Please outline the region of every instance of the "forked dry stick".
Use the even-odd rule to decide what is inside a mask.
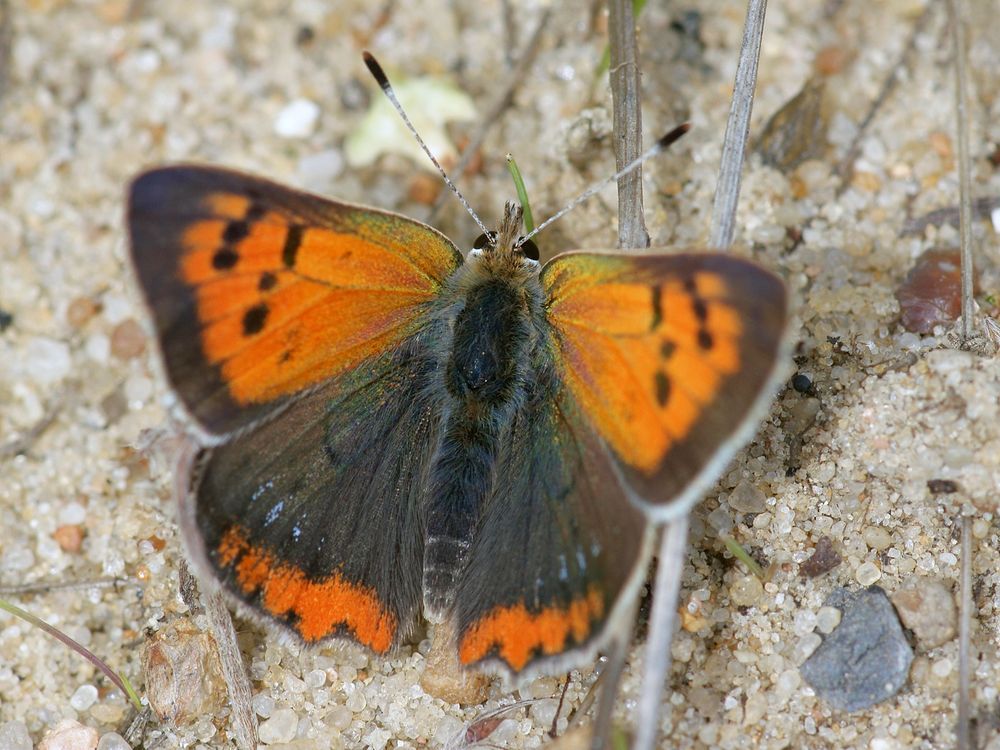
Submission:
[[[676,606],[687,538],[688,517],[684,515],[668,523],[661,538],[649,631],[647,639],[643,688],[639,703],[637,735],[633,750],[651,750],[655,745],[660,724],[659,717],[662,704],[662,692],[670,662],[670,650],[676,614]],[[767,0],[749,0],[731,106],[723,147],[712,218],[711,243],[716,250],[726,250],[732,242],[757,71]]]

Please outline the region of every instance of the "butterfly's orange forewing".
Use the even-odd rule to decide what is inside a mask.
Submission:
[[[133,183],[128,215],[133,260],[154,313],[169,377],[188,409],[209,433],[225,434],[250,423],[269,408],[301,390],[351,370],[372,357],[389,350],[411,333],[423,305],[436,297],[444,280],[461,262],[461,255],[448,239],[424,225],[401,216],[305,195],[247,175],[211,168],[182,166],[149,171]]]
[[[557,348],[567,387],[624,467],[627,480],[640,497],[654,504],[675,504],[694,479],[743,426],[759,400],[771,398],[767,383],[774,378],[785,328],[786,298],[782,281],[755,265],[732,257],[706,254],[634,255],[571,253],[557,257],[543,270],[542,283],[546,289],[548,318],[556,332]]]

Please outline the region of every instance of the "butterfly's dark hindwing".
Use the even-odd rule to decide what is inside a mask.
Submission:
[[[606,448],[563,393],[548,356],[548,344],[540,342],[523,398],[501,439],[494,474],[498,478],[484,504],[466,566],[460,575],[453,602],[460,660],[465,664],[488,664],[512,674],[538,670],[550,672],[578,665],[602,643],[612,623],[643,578],[648,555],[647,526],[643,515],[630,503],[618,481]]]
[[[279,416],[231,442],[206,452],[190,509],[202,549],[194,551],[237,599],[293,630],[308,643],[334,635],[347,636],[382,654],[406,637],[419,614],[423,539],[423,508],[426,477],[437,434],[439,407],[428,400],[425,387],[432,364],[420,354],[420,346],[412,340],[391,358],[370,365],[347,382],[337,381],[300,397]]]

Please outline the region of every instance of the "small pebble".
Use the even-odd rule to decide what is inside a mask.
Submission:
[[[327,677],[325,670],[321,669],[313,669],[306,674],[304,680],[305,683],[309,688],[314,689],[321,688],[325,684]]]
[[[923,334],[931,333],[936,325],[949,324],[957,318],[961,310],[961,276],[959,251],[955,249],[930,249],[923,253],[896,292],[901,312],[901,323],[906,330]]]
[[[821,409],[821,403],[819,399],[814,397],[807,397],[795,401],[789,408],[788,415],[784,425],[787,432],[791,435],[799,436],[806,432],[814,423]]]
[[[128,402],[122,387],[119,385],[101,399],[100,404],[100,408],[107,424],[114,424],[128,411]]]
[[[109,732],[101,736],[96,750],[131,750],[131,747],[125,739],[119,734],[115,732]]]
[[[363,693],[359,691],[354,691],[347,699],[345,702],[346,707],[355,713],[359,713],[367,707],[367,702]]]
[[[734,605],[739,607],[746,606],[753,606],[759,603],[764,594],[763,584],[755,575],[747,575],[736,580],[730,588],[729,592],[731,601]]]
[[[876,526],[867,526],[862,532],[862,537],[868,547],[874,550],[881,551],[890,547],[892,543],[892,536],[886,529]]]
[[[948,479],[929,479],[927,483],[928,490],[933,494],[951,494],[959,491],[959,487],[957,483]]]
[[[957,631],[958,613],[951,587],[944,580],[915,576],[904,582],[900,588],[892,595],[892,601],[904,625],[913,632],[921,646],[927,649],[935,648],[953,639]]]
[[[300,98],[292,101],[279,112],[274,123],[274,129],[277,135],[287,138],[305,138],[311,135],[315,130],[320,113],[319,105],[308,99]]]
[[[275,702],[272,696],[268,693],[256,693],[251,700],[251,704],[256,714],[262,718],[266,719],[270,717],[275,709]]]
[[[842,614],[840,610],[834,607],[826,606],[822,606],[817,612],[816,626],[819,631],[825,635],[833,631],[839,624],[842,618]]]
[[[142,354],[146,347],[146,336],[141,326],[136,320],[129,318],[116,325],[111,334],[110,341],[110,348],[112,355],[122,360],[132,359]]]
[[[0,748],[4,748],[4,750],[32,750],[33,744],[26,726],[22,721],[16,720],[13,720],[0,724]]]
[[[814,632],[803,635],[795,645],[792,657],[796,664],[801,664],[813,654],[819,647],[822,643],[822,637],[818,634]]]
[[[83,725],[73,719],[64,719],[46,732],[37,746],[37,750],[96,750],[100,736],[95,728]]]
[[[537,725],[546,727],[551,726],[559,709],[559,701],[554,699],[543,699],[533,702],[529,709],[529,714]]]
[[[541,699],[554,696],[560,689],[560,685],[557,679],[550,677],[541,677],[534,680],[529,686],[526,692],[528,697]],[[522,696],[525,696],[525,691],[522,691]]]
[[[70,699],[70,704],[76,711],[83,712],[89,710],[97,700],[98,696],[98,692],[96,687],[89,684],[79,686]]]
[[[835,708],[848,711],[863,710],[895,695],[906,681],[913,655],[895,611],[884,591],[876,586],[855,592],[840,588],[834,590],[824,603],[825,607],[836,607],[842,611],[842,621],[800,667],[802,676],[821,698]]]
[[[855,579],[863,586],[869,586],[881,578],[881,570],[874,562],[866,562],[859,565],[855,573]]]
[[[52,533],[52,537],[57,543],[61,550],[69,554],[75,554],[80,553],[85,534],[85,530],[82,526],[75,524],[61,525]]]
[[[739,513],[759,513],[764,511],[766,507],[766,495],[755,485],[744,477],[734,488],[728,498],[728,504],[735,511]]]
[[[387,730],[383,728],[378,728],[370,731],[363,739],[364,747],[374,750],[383,750],[386,746],[391,738],[391,733]]]
[[[932,664],[931,671],[934,676],[940,679],[946,678],[952,673],[954,666],[949,658],[942,658]]]
[[[842,562],[842,558],[834,548],[832,541],[828,537],[822,536],[817,541],[813,554],[800,564],[800,571],[805,577],[814,578],[835,568]]]
[[[87,511],[83,503],[74,501],[66,504],[59,512],[58,517],[59,523],[65,525],[81,524],[85,522],[87,515]]]
[[[72,368],[72,362],[68,345],[64,342],[42,337],[35,337],[28,341],[24,351],[23,368],[38,385],[45,385],[55,383],[61,380],[69,374]]]
[[[259,725],[259,737],[262,743],[269,744],[287,743],[295,738],[298,721],[298,717],[294,710],[287,708],[282,708],[274,711],[270,717]]]
[[[815,77],[807,81],[799,92],[776,111],[764,126],[757,140],[757,148],[765,164],[776,167],[785,173],[790,172],[803,162],[822,156],[827,145],[828,107],[824,107],[824,82],[821,78]]]
[[[334,706],[326,716],[324,722],[333,729],[339,731],[343,731],[350,727],[354,717],[354,712],[345,706]]]
[[[69,304],[66,311],[66,319],[70,326],[77,329],[81,328],[95,316],[100,309],[100,306],[97,301],[89,297],[78,297]]]

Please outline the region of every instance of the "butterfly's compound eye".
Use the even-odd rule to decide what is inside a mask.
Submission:
[[[480,234],[473,243],[473,248],[481,250],[487,248],[491,248],[495,245],[496,235],[496,231],[491,231],[491,232]]]
[[[533,241],[529,239],[519,246],[519,249],[523,254],[527,258],[534,261],[539,261],[540,255],[537,245]]]

